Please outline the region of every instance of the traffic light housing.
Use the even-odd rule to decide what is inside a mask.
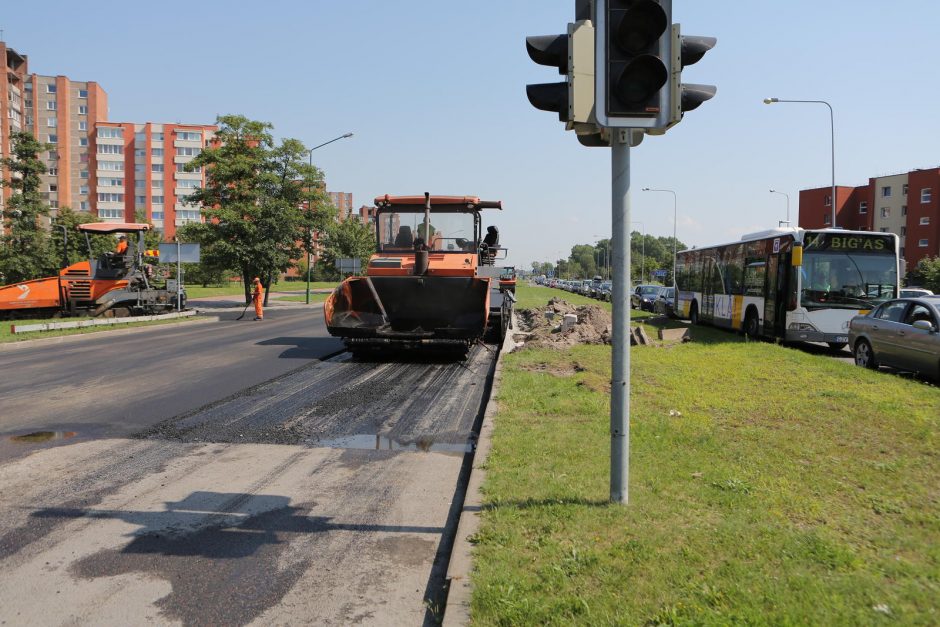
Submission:
[[[681,74],[683,68],[698,62],[704,55],[716,45],[717,39],[713,37],[695,36],[681,36],[680,24],[673,24],[672,29],[672,52],[670,76],[670,109],[667,123],[662,129],[649,131],[653,134],[661,134],[679,122],[686,111],[691,111],[713,97],[717,91],[717,87],[713,85],[682,83]]]
[[[526,47],[530,58],[539,64],[558,68],[559,73],[566,76],[566,80],[553,83],[530,84],[525,87],[530,104],[541,110],[556,112],[560,121],[565,122],[567,131],[574,129],[576,124],[593,124],[594,117],[594,27],[588,18],[568,25],[566,34],[526,37]]]
[[[670,77],[673,40],[671,25],[672,0],[596,0],[596,62],[598,74],[596,84],[596,119],[603,127],[656,129],[665,127],[669,121],[671,109]]]

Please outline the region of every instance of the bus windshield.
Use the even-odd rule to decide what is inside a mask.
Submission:
[[[425,235],[424,211],[382,211],[377,217],[379,252],[413,252],[415,239],[422,238],[432,252],[474,252],[478,249],[475,237],[475,223],[474,214],[470,212],[435,212],[430,214],[429,238]]]
[[[808,309],[831,308],[860,310],[871,309],[878,304],[894,297],[898,279],[896,260],[892,254],[875,254],[840,252],[808,252],[803,257],[803,264],[801,268],[801,304]]]

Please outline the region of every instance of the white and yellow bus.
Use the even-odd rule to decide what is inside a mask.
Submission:
[[[782,228],[747,235],[734,243],[680,251],[677,256],[675,309],[678,315],[691,320],[693,324],[706,323],[740,331],[754,338],[762,337],[786,341],[825,342],[835,349],[843,348],[848,341],[848,326],[850,319],[897,295],[899,286],[898,236],[891,233],[834,229],[806,230],[798,228]]]

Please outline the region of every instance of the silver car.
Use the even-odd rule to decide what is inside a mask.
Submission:
[[[866,315],[854,317],[850,322],[849,341],[857,365],[874,369],[882,365],[920,374],[940,381],[940,296],[929,295],[916,298],[904,298],[887,301]]]

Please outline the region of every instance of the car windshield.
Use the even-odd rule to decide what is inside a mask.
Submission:
[[[660,286],[641,286],[639,289],[639,293],[642,295],[653,295],[658,294],[661,288]]]
[[[830,308],[849,309],[869,309],[894,297],[897,283],[896,261],[894,255],[876,254],[851,254],[843,252],[809,252],[804,255],[801,270],[802,285],[801,304],[808,309]]]
[[[377,216],[379,252],[413,252],[415,239],[421,237],[433,252],[475,252],[478,246],[475,240],[474,214],[469,212],[441,212],[431,213],[429,227],[430,238],[425,237],[424,211],[390,211],[381,213]]]

